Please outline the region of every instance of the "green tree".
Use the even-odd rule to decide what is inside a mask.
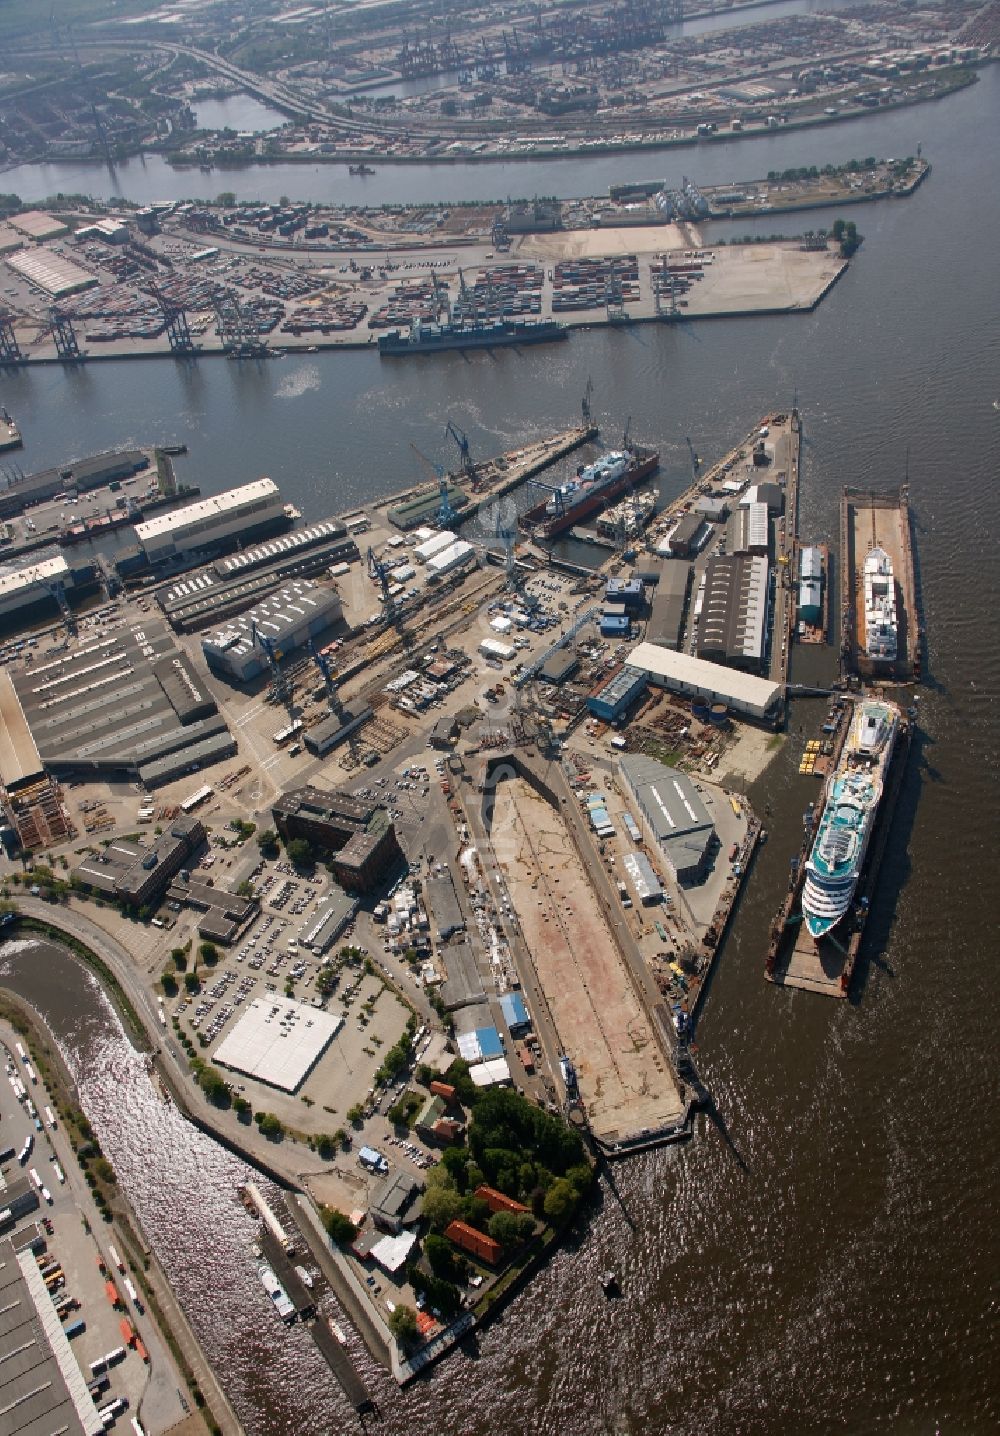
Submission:
[[[294,866],[301,868],[307,868],[312,866],[314,862],[313,850],[310,843],[305,838],[297,838],[289,841],[286,846],[287,856]]]
[[[347,1216],[337,1209],[324,1206],[321,1210],[321,1214],[324,1226],[332,1241],[337,1245],[342,1246],[350,1244],[357,1234],[357,1229]]]
[[[488,1224],[488,1232],[491,1237],[500,1244],[504,1251],[508,1252],[520,1242],[520,1231],[517,1214],[499,1209],[490,1218]]]
[[[462,1199],[454,1179],[445,1168],[439,1166],[431,1169],[428,1175],[426,1188],[423,1199],[423,1214],[434,1232],[442,1232],[451,1221],[457,1218],[462,1210]]]
[[[423,1245],[424,1254],[434,1275],[445,1280],[453,1281],[456,1277],[456,1259],[454,1251],[450,1243],[440,1235],[432,1232],[426,1236]]]
[[[278,1139],[284,1132],[284,1125],[274,1113],[256,1113],[256,1120],[260,1133],[270,1139]]]
[[[205,941],[201,943],[199,947],[199,955],[207,965],[214,966],[218,961],[220,956],[218,948],[213,943]]]
[[[356,1127],[360,1126],[363,1120],[364,1114],[364,1110],[360,1103],[355,1103],[348,1109],[346,1114],[349,1121]]]
[[[389,1327],[396,1340],[402,1348],[406,1349],[414,1344],[418,1335],[418,1328],[415,1312],[408,1306],[401,1304],[396,1306],[394,1310],[389,1317]]]
[[[262,855],[270,859],[277,856],[279,849],[279,838],[277,833],[272,827],[259,832],[257,836],[257,845]]]
[[[564,1178],[557,1178],[545,1194],[543,1205],[544,1216],[551,1222],[560,1222],[571,1216],[578,1202],[577,1193],[569,1181]]]
[[[220,1072],[213,1066],[206,1064],[198,1070],[197,1081],[211,1102],[218,1104],[222,1103],[230,1096],[230,1088]]]
[[[200,989],[200,981],[195,970],[184,973],[184,985],[187,992],[191,994],[197,993]]]

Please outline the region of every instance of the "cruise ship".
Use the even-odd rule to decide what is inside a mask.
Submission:
[[[828,782],[825,807],[809,859],[802,894],[802,915],[810,935],[818,940],[832,931],[849,910],[858,882],[902,716],[897,706],[882,700],[867,699],[859,702],[838,768]]]
[[[876,545],[869,550],[863,565],[865,622],[864,651],[873,662],[894,663],[897,657],[898,643],[898,630],[895,580],[892,561],[888,553],[881,547]]]

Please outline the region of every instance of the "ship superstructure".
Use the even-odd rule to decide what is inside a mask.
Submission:
[[[868,698],[859,704],[837,769],[828,781],[825,807],[807,865],[802,895],[802,917],[812,938],[819,939],[831,932],[848,912],[861,873],[886,774],[901,721],[900,711],[893,703]]]
[[[896,660],[898,649],[898,628],[895,577],[891,558],[884,548],[875,544],[868,552],[863,567],[865,630],[863,646],[868,658],[876,662],[892,663]]]

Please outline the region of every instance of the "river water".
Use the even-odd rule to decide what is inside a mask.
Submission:
[[[443,460],[450,414],[484,454],[574,419],[588,374],[609,443],[631,414],[635,437],[662,447],[665,489],[684,482],[685,434],[711,460],[768,409],[798,400],[805,424],[801,533],[837,544],[838,493],[844,484],[895,485],[909,468],[928,656],[920,723],[869,927],[875,949],[853,1004],[773,990],[761,978],[766,936],[813,787],[796,773],[801,738],[815,732],[819,705],[797,703],[786,748],[753,794],[771,829],[720,962],[699,1027],[700,1064],[722,1116],[684,1150],[655,1153],[617,1167],[588,1228],[481,1337],[478,1359],[458,1354],[404,1394],[372,1374],[387,1436],[477,1436],[517,1427],[547,1436],[717,1436],[801,1433],[994,1433],[1000,1425],[996,1194],[1000,1131],[994,1013],[1000,996],[991,887],[1000,821],[1000,651],[993,617],[1000,603],[1000,259],[1000,200],[992,145],[1000,109],[1000,72],[992,68],[969,94],[855,129],[779,138],[763,168],[813,162],[836,139],[839,154],[912,152],[921,138],[935,171],[913,199],[852,210],[867,240],[848,273],[814,315],[588,333],[556,348],[381,366],[375,355],[319,355],[246,367],[222,362],[101,364],[67,374],[45,368],[2,379],[2,396],[26,432],[25,469],[128,439],[187,438],[193,450],[183,472],[210,491],[269,471],[308,515],[317,517],[421,476],[408,444]],[[234,1333],[266,1324],[249,1297],[255,1278],[238,1274],[242,1216],[231,1200],[240,1165],[195,1134],[167,1123],[160,1147],[114,1095],[135,1064],[106,1030],[79,1057],[97,1127],[250,1431],[354,1430],[339,1394],[293,1333],[270,1365],[245,1361]],[[63,980],[38,953],[17,971],[51,1017]],[[205,1315],[199,1262],[222,1284],[232,1280],[238,1298]],[[607,1264],[620,1271],[624,1299],[606,1304],[595,1276]],[[796,657],[793,678],[832,672],[830,652]],[[594,192],[603,162],[573,168],[571,188]],[[154,1220],[165,1164],[173,1216]],[[70,1047],[79,1001],[55,1028]]]

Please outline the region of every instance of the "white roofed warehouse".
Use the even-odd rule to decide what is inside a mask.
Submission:
[[[632,649],[627,661],[629,667],[643,671],[653,685],[707,704],[723,703],[734,712],[759,721],[777,722],[782,714],[782,686],[760,677],[649,643],[643,643]]]
[[[270,478],[264,477],[247,484],[158,515],[135,526],[136,538],[150,564],[156,564],[179,554],[211,549],[239,539],[243,542],[289,522],[276,484]]]
[[[307,580],[289,583],[266,599],[202,640],[202,650],[209,667],[214,671],[238,683],[251,682],[269,667],[268,648],[277,660],[305,645],[309,640],[339,621],[342,615],[342,606],[338,595]]]

